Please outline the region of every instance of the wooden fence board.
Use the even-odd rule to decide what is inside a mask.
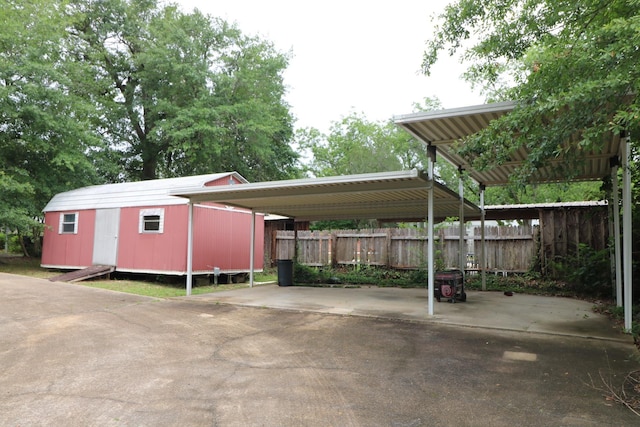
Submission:
[[[535,262],[548,266],[551,260],[574,253],[582,242],[597,249],[606,246],[608,231],[606,224],[606,209],[604,216],[598,212],[587,215],[555,210],[540,216],[540,226],[490,226],[485,228],[485,265],[488,271],[506,271],[521,272],[528,271]],[[398,229],[319,231],[298,231],[298,262],[312,266],[339,265],[374,265],[402,269],[425,268],[428,248],[427,230],[418,228],[396,228]],[[459,227],[437,228],[435,247],[437,264],[451,268],[460,268],[459,243]],[[293,259],[296,251],[293,231],[278,230],[273,233],[272,251],[278,259]],[[481,236],[480,227],[474,227],[465,237],[466,262],[463,268],[476,271],[482,267],[479,259]]]
[[[542,272],[546,274],[556,275],[555,263],[562,263],[568,257],[578,256],[581,245],[586,245],[596,250],[601,250],[607,248],[609,236],[608,217],[607,207],[588,209],[569,208],[555,209],[556,210],[544,210],[540,212],[540,243],[538,257]]]
[[[312,266],[335,265],[373,265],[404,269],[423,268],[426,264],[428,245],[428,238],[424,229],[388,229],[384,230],[372,230],[321,232],[298,231],[298,262]],[[531,263],[534,245],[531,228],[519,233],[512,230],[505,230],[497,227],[488,229],[485,238],[487,249],[487,269],[495,270],[525,271]],[[457,227],[440,229],[436,238],[436,256],[444,267],[459,268],[459,231]],[[294,242],[294,231],[277,231],[276,236],[276,252],[280,259],[293,259],[295,253]],[[479,268],[478,260],[470,253],[465,268]],[[472,235],[467,235],[464,241],[479,244],[479,231]]]

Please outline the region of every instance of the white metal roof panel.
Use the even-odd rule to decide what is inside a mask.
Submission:
[[[242,176],[234,172],[221,173],[133,182],[98,185],[80,188],[55,195],[44,208],[43,212],[126,207],[172,205],[187,204],[187,199],[173,196],[169,194],[173,189],[187,186],[197,188],[204,188],[207,183],[232,176],[237,180],[243,183],[247,182]]]
[[[485,210],[524,209],[549,209],[572,208],[583,208],[607,206],[609,202],[606,200],[601,200],[597,201],[585,201],[563,202],[536,203],[528,204],[518,204],[496,205],[489,205],[485,206]]]
[[[505,205],[493,205],[485,206],[485,218],[489,220],[511,220],[534,219],[539,219],[541,210],[579,209],[598,210],[608,207],[608,203],[605,199],[600,201],[557,202],[551,203],[517,204]],[[475,220],[481,218],[471,217],[468,219]]]
[[[440,219],[450,216],[457,216],[460,211],[460,200],[458,194],[438,183],[429,181],[424,172],[413,170],[412,171],[390,172],[252,183],[233,187],[187,188],[177,189],[170,194],[191,199],[194,203],[208,201],[254,210],[258,212],[281,215],[301,221],[340,219],[420,220],[427,218],[427,204],[429,188],[434,187],[434,208],[435,216]],[[465,199],[464,203],[465,215],[479,214],[479,208]]]
[[[529,154],[525,147],[513,152],[509,161],[486,170],[477,170],[472,167],[468,160],[458,155],[454,145],[458,140],[481,131],[488,126],[491,121],[511,112],[518,105],[514,102],[500,102],[459,108],[416,113],[398,116],[394,118],[396,124],[424,143],[434,145],[439,155],[454,165],[462,168],[477,182],[490,186],[507,184],[511,175],[525,162]],[[603,143],[601,149],[582,153],[584,161],[581,165],[571,165],[578,168],[572,180],[577,181],[601,180],[610,173],[610,158],[619,155],[620,140],[619,136],[609,135]],[[565,180],[565,170],[567,166],[564,159],[559,158],[549,160],[531,176],[531,182],[541,183],[548,182],[556,182]]]

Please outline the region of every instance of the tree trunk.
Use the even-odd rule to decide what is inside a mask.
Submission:
[[[24,257],[30,257],[30,255],[27,248],[24,240],[24,236],[19,232],[18,233],[18,239],[22,249]]]
[[[152,180],[157,178],[156,171],[157,165],[157,161],[155,157],[143,159],[143,163],[142,178],[144,180]]]

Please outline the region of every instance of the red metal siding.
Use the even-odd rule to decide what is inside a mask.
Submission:
[[[227,185],[232,184],[240,184],[240,180],[239,182],[235,177],[231,176],[229,176],[216,180],[210,181],[206,183],[205,184],[206,187],[217,186]]]
[[[194,272],[201,271],[211,271],[213,267],[218,267],[223,271],[248,271],[250,263],[251,227],[252,214],[246,211],[215,208],[200,207],[196,206],[194,210],[194,253],[193,268]],[[254,269],[263,269],[264,245],[264,215],[256,215]]]
[[[121,208],[117,265],[118,269],[140,271],[164,271],[169,273],[186,272],[187,221],[188,211],[186,204],[177,206]],[[164,208],[163,233],[139,233],[140,211],[144,209]]]
[[[118,241],[117,269],[124,271],[155,272],[173,274],[186,274],[188,205],[121,208]],[[233,210],[217,205],[210,207],[194,206],[194,272],[209,272],[215,266],[226,272],[248,271],[250,255],[251,213],[237,209]],[[46,228],[44,234],[42,265],[83,267],[92,265],[95,219],[95,210],[79,211],[78,234],[58,234],[60,212],[50,212],[45,215]],[[139,233],[140,213],[142,209],[164,209],[163,228],[162,233]],[[256,215],[256,239],[254,268],[263,269],[264,245],[264,215]]]
[[[76,234],[59,234],[60,215],[64,212],[47,212],[45,215],[45,224],[41,263],[48,266],[73,267],[84,267],[92,265],[93,246],[94,240],[95,210],[82,210],[80,211],[69,211],[64,213],[78,212],[78,226]]]

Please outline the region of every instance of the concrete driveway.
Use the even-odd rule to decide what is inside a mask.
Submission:
[[[390,318],[391,309],[384,318],[328,314],[289,307],[285,310],[258,306],[226,304],[212,296],[161,300],[0,273],[0,426],[50,425],[143,426],[440,426],[567,426],[638,425],[639,418],[620,405],[606,399],[600,389],[609,381],[617,387],[626,373],[639,368],[636,350],[628,339],[586,339],[578,335],[523,332],[482,327],[462,327],[444,323],[448,315],[443,312],[436,322]],[[435,309],[472,310],[473,304],[442,305]],[[398,288],[396,298],[405,298]]]
[[[509,297],[499,292],[479,292],[467,291],[468,299],[463,303],[434,302],[434,316],[428,316],[428,295],[426,289],[406,289],[366,286],[355,288],[281,287],[274,285],[266,285],[196,296],[195,299],[239,305],[336,314],[407,320],[478,328],[541,333],[611,340],[632,343],[632,336],[622,333],[621,327],[614,325],[607,317],[594,313],[590,302],[566,298],[553,298],[541,296],[518,294]]]

